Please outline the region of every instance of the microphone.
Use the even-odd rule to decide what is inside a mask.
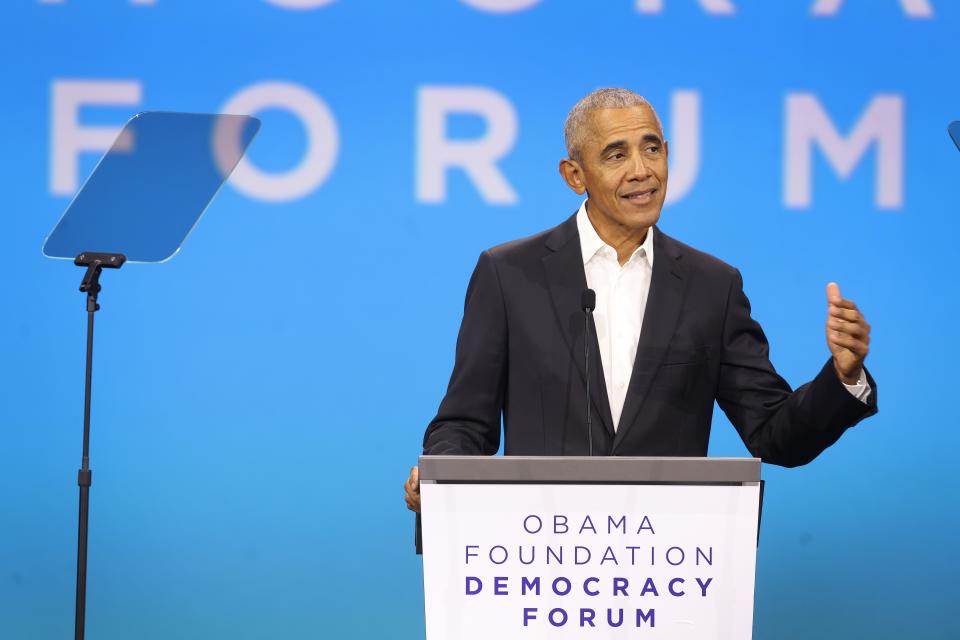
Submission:
[[[596,306],[596,294],[594,290],[588,288],[582,291],[581,300],[581,307],[584,313],[585,324],[584,343],[584,357],[586,389],[586,421],[588,437],[588,450],[591,457],[593,456],[593,448],[591,414],[590,379],[589,359],[590,345],[590,322],[592,313]]]

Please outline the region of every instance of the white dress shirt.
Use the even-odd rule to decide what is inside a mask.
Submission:
[[[585,200],[577,214],[577,223],[587,286],[596,292],[596,307],[594,314],[597,338],[614,428],[618,426],[633,368],[650,287],[654,258],[653,236],[654,228],[650,228],[643,243],[633,253],[624,265],[619,264],[616,250],[601,239],[588,218]],[[865,374],[861,371],[860,378],[855,385],[844,385],[851,394],[865,403],[871,390],[865,379]]]

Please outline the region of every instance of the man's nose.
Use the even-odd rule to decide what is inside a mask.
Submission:
[[[642,153],[638,153],[633,155],[629,169],[629,173],[628,178],[633,179],[645,179],[651,175],[650,169]]]

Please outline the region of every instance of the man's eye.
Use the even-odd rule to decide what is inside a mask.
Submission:
[[[620,159],[626,156],[621,152],[615,152],[611,154],[610,153],[609,159],[614,160]]]
[[[648,147],[647,148],[647,152],[650,153],[659,153],[660,149],[660,147],[656,145],[652,145]]]

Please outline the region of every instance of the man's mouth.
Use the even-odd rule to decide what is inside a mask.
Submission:
[[[649,189],[634,191],[624,195],[621,197],[632,203],[637,204],[647,204],[651,202],[658,188],[651,188]]]

